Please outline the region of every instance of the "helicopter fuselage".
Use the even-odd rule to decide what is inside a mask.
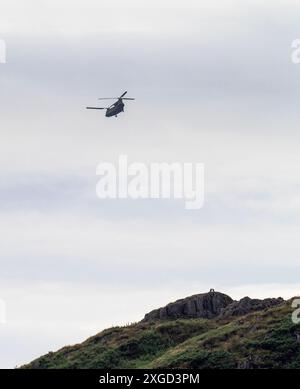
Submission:
[[[123,97],[127,94],[126,90],[121,96],[117,98],[113,98],[109,97],[99,98],[99,100],[117,100],[117,101],[108,107],[93,107],[89,106],[85,108],[87,109],[94,110],[106,110],[105,116],[108,117],[117,116],[119,113],[124,112],[124,104],[123,100],[135,100],[135,98],[127,97]]]
[[[124,104],[122,100],[121,99],[111,106],[112,107],[107,108],[105,116],[108,117],[117,116],[119,113],[124,112]]]

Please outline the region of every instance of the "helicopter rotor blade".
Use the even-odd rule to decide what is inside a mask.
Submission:
[[[123,98],[123,95],[124,97],[127,93],[127,92],[126,90],[119,98]]]
[[[128,100],[133,100],[133,98],[124,98],[124,96],[129,92],[125,91],[120,97],[116,97],[108,98],[107,97],[103,98],[98,98],[98,100],[117,100],[121,99]]]
[[[89,106],[85,108],[88,109],[100,109],[98,110],[108,109],[105,107],[92,107]]]
[[[135,100],[135,98],[128,98],[124,97],[126,98],[122,98],[122,100]]]

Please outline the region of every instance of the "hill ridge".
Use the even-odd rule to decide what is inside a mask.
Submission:
[[[212,369],[231,368],[300,368],[300,351],[299,336],[300,328],[292,322],[291,317],[292,312],[291,301],[285,301],[281,298],[259,300],[246,297],[238,301],[229,302],[218,315],[210,318],[190,317],[168,317],[147,319],[127,326],[109,328],[99,333],[80,344],[65,347],[55,352],[51,352],[21,367],[26,369],[53,368],[67,369],[90,368],[94,369],[104,368],[108,369],[119,368],[208,368]],[[207,293],[193,296],[173,302],[182,306],[182,302],[186,303],[192,299],[201,297],[202,301],[213,297]]]

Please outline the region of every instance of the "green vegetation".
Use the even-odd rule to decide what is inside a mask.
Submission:
[[[67,369],[88,368],[193,368],[208,369],[215,368],[219,369],[230,368],[300,368],[300,345],[297,341],[297,335],[300,327],[292,323],[290,301],[276,307],[253,313],[238,318],[209,320],[199,319],[180,319],[169,321],[142,322],[123,327],[115,327],[104,331],[78,345],[63,348],[55,353],[50,353],[21,368],[44,368],[48,369],[57,368]]]

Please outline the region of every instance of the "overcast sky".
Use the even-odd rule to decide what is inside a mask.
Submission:
[[[99,0],[0,0],[0,38],[7,43],[7,64],[0,64],[0,163],[1,167],[0,196],[1,263],[0,296],[7,304],[7,324],[0,324],[0,367],[14,367],[56,348],[81,341],[108,326],[137,321],[149,310],[194,293],[205,292],[212,287],[234,297],[292,297],[300,292],[299,235],[300,220],[299,131],[300,66],[291,63],[291,42],[300,37],[299,17],[300,1],[200,0],[115,0],[111,2]],[[182,201],[158,200],[99,200],[96,196],[96,167],[100,161],[116,162],[119,154],[127,154],[130,162],[197,162],[205,164],[205,207],[198,211],[186,211]],[[97,104],[97,97],[121,94],[125,90],[137,100],[127,103],[125,113],[116,118],[106,119],[101,111],[85,111],[84,106]]]

